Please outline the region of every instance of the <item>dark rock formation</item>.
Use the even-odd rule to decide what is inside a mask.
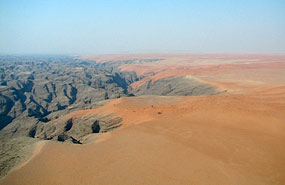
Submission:
[[[96,120],[92,125],[92,132],[95,133],[99,133],[100,131],[100,125],[98,120]]]
[[[70,142],[78,144],[84,143],[87,136],[93,134],[101,133],[110,131],[120,127],[121,118],[115,118],[110,115],[106,116],[88,115],[90,116],[78,117],[73,120],[72,118],[66,119],[56,119],[47,123],[41,123],[37,124],[37,128],[33,137],[48,140],[55,140],[63,142]]]
[[[218,91],[215,87],[205,83],[198,81],[194,79],[189,79],[188,77],[182,76],[184,77],[171,77],[158,80],[154,82],[150,81],[149,81],[139,88],[132,92],[136,95],[151,95],[170,96],[191,96],[212,95],[220,93],[222,92]]]
[[[63,133],[63,134],[58,135],[57,140],[61,142],[63,142],[69,138],[69,136]]]
[[[73,124],[72,118],[71,118],[67,120],[64,130],[66,132],[70,130],[72,128]]]
[[[138,79],[135,72],[119,72],[118,67],[125,63],[131,62],[135,63],[138,60],[126,61],[122,61],[118,63],[108,64],[98,64],[94,61],[82,60],[76,57],[58,56],[0,56],[0,63],[1,74],[0,79],[0,130],[7,126],[16,118],[21,116],[23,124],[27,121],[27,117],[32,117],[41,122],[48,122],[54,119],[55,111],[64,114],[77,109],[83,109],[91,106],[95,103],[104,100],[129,96],[129,85]],[[25,135],[29,135],[30,129],[26,129]]]

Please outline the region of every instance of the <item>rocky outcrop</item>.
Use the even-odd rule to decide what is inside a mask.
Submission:
[[[104,65],[98,64],[94,61],[89,61],[83,60],[73,57],[58,56],[54,57],[50,56],[34,57],[24,57],[2,56],[0,59],[0,68],[1,72],[0,81],[0,130],[4,128],[16,118],[22,117],[24,123],[30,117],[36,118],[38,122],[48,122],[56,118],[50,115],[61,111],[61,115],[77,109],[88,108],[95,103],[104,100],[129,96],[129,85],[138,79],[135,72],[119,72],[117,64],[112,67],[112,70],[109,69],[111,65],[107,65],[105,70]],[[29,135],[28,129],[26,135]]]
[[[220,93],[222,92],[218,90],[217,91],[216,87],[210,85],[190,78],[186,76],[181,76],[183,77],[172,77],[156,80],[155,82],[149,81],[142,86],[137,89],[133,90],[132,94],[139,95],[151,95],[170,96],[193,96],[212,95]]]
[[[115,129],[120,127],[121,125],[120,123],[122,119],[118,117],[112,117],[112,115],[102,116],[92,114],[92,115],[81,117],[62,119],[57,119],[48,123],[38,123],[37,126],[34,137],[46,140],[56,140],[62,142],[70,142],[74,143],[79,144],[85,143],[86,138],[91,134],[95,134],[107,132]]]

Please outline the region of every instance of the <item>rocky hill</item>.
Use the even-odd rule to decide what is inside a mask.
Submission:
[[[117,98],[130,95],[127,86],[138,79],[135,73],[129,72],[119,72],[106,70],[92,61],[83,61],[75,58],[59,56],[57,57],[1,57],[0,62],[0,69],[1,73],[0,80],[1,87],[0,88],[0,129],[4,128],[8,124],[17,117],[35,118],[41,122],[47,122],[54,118],[48,116],[52,113],[63,110],[87,107],[93,103],[108,99]]]

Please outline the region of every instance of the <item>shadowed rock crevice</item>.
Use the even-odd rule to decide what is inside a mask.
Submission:
[[[30,130],[28,135],[30,135],[28,136],[34,138],[36,134],[37,127],[36,126],[34,127]]]
[[[9,98],[5,96],[1,95],[0,96],[0,130],[10,123],[13,119],[11,116],[7,115],[10,112],[14,105],[14,102]]]
[[[72,143],[77,144],[84,144],[82,143],[78,140],[74,138],[71,136],[70,136]]]
[[[68,119],[64,129],[65,133],[66,132],[70,130],[72,128],[73,124],[72,118],[71,118],[69,119]]]
[[[100,125],[98,120],[96,120],[92,125],[92,132],[95,133],[99,133],[100,131]]]
[[[6,126],[13,121],[13,118],[9,116],[4,115],[0,115],[0,130]]]

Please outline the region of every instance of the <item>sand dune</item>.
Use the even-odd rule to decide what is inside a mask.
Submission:
[[[151,96],[131,97],[112,100],[102,107],[74,112],[65,116],[85,116],[91,114],[107,115],[112,114],[123,118],[123,127],[110,133],[102,134],[91,142],[84,145],[63,144],[55,142],[47,142],[33,159],[18,169],[9,174],[0,184],[26,185],[51,184],[122,184],[126,185],[145,184],[184,184],[207,185],[266,185],[270,184],[279,185],[285,184],[285,72],[285,66],[282,62],[277,68],[277,63],[253,64],[247,68],[247,64],[241,64],[229,68],[224,64],[219,68],[211,66],[205,67],[207,72],[197,74],[190,70],[182,75],[193,75],[197,78],[207,81],[230,91],[219,95],[192,97],[167,97]],[[218,69],[218,73],[210,71]],[[157,75],[161,75],[158,71]]]

